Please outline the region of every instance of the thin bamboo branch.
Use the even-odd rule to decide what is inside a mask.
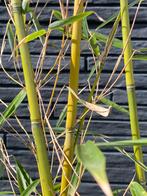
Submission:
[[[132,137],[133,140],[140,139],[140,135],[139,124],[138,120],[137,107],[135,91],[135,84],[133,72],[133,65],[132,60],[130,60],[132,53],[132,48],[130,36],[130,30],[129,17],[128,4],[128,0],[120,0],[121,19],[122,23],[122,27],[123,45],[124,49],[125,47],[124,54],[124,64],[127,65],[125,69],[126,81],[126,85],[128,98],[128,102],[130,115],[130,123],[131,127]],[[142,185],[145,185],[146,183],[145,177],[145,173],[143,169],[136,163],[135,165],[136,169],[136,173],[137,179]],[[142,148],[139,146],[134,146],[134,153],[135,159],[139,162],[143,163],[143,157]]]
[[[36,87],[34,80],[34,74],[31,61],[29,49],[27,43],[23,43],[19,46],[24,76],[28,100],[30,111],[30,115],[32,130],[36,148],[37,160],[38,167],[40,178],[40,180],[42,191],[43,196],[50,196],[54,195],[52,179],[52,177],[50,173],[50,168],[48,158],[47,149],[46,147],[44,134],[41,119],[41,115],[39,107],[37,94]],[[11,3],[12,5],[15,24],[16,32],[18,39],[20,43],[25,36],[26,38],[26,34],[24,22],[22,14],[22,4],[21,6],[22,1],[20,0],[12,0]]]
[[[73,23],[72,30],[72,37],[71,54],[70,73],[69,84],[69,86],[76,94],[78,90],[79,73],[80,61],[80,46],[82,30],[82,22],[78,21]],[[74,128],[76,119],[77,107],[77,100],[73,94],[69,91],[68,96],[67,112],[66,129],[66,135],[64,145],[64,152],[66,156],[70,162],[72,164],[74,152],[74,139],[75,141],[74,134]],[[63,163],[63,167],[61,185],[61,194],[62,196],[66,196],[67,194],[69,183],[71,176],[72,169],[68,162],[64,157]],[[74,3],[74,15],[76,15],[81,12],[82,12],[83,8],[83,0],[75,0]]]

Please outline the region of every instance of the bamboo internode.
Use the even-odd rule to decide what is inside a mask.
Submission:
[[[43,196],[50,196],[54,195],[53,188],[52,178],[50,172],[50,168],[48,158],[47,150],[44,136],[43,129],[41,121],[41,116],[38,101],[35,82],[34,81],[34,74],[31,61],[29,49],[27,43],[21,43],[19,47],[20,51],[21,58],[24,76],[28,100],[30,111],[30,116],[32,128],[32,131],[35,143],[36,149],[37,161],[40,178],[40,180],[42,191]],[[12,0],[11,4],[12,4],[14,19],[17,37],[18,37],[18,42],[21,42],[26,36],[25,27],[22,12],[22,4],[21,6],[22,1],[20,0]]]
[[[135,84],[133,72],[133,66],[131,57],[132,55],[132,49],[130,35],[129,13],[128,8],[128,0],[120,0],[121,15],[122,29],[123,42],[124,52],[124,63],[126,66],[125,72],[126,78],[126,85],[128,97],[128,101],[130,117],[130,123],[131,127],[132,137],[133,140],[140,139],[140,134],[138,118],[137,112],[137,108],[135,90]],[[138,163],[135,164],[136,170],[136,175],[139,182],[143,185],[145,185],[145,175],[144,171]],[[142,148],[139,146],[134,146],[134,153],[135,159],[139,162],[143,163],[143,157]]]
[[[69,161],[72,165],[74,150],[74,139],[75,141],[74,134],[74,129],[76,117],[77,109],[77,100],[73,94],[69,90],[68,97],[67,113],[66,128],[66,136],[64,146],[64,152],[66,156],[63,161],[62,181],[61,182],[61,195],[67,195],[68,187],[70,180],[72,169],[69,163]],[[78,21],[73,23],[72,30],[72,35],[71,54],[70,73],[69,84],[69,86],[76,94],[78,90],[79,73],[80,61],[80,41],[81,43],[82,22]],[[74,3],[74,15],[76,15],[81,12],[82,12],[83,8],[83,0],[75,0]]]

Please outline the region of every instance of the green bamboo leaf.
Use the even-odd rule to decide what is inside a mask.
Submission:
[[[40,181],[38,178],[37,180],[33,181],[27,188],[27,189],[22,192],[20,196],[29,196],[33,191],[34,193],[34,191],[38,185]]]
[[[59,192],[61,187],[61,183],[56,184],[54,186],[54,190],[55,192]]]
[[[18,165],[16,165],[16,171],[17,181],[20,194],[21,193],[27,188],[27,184],[25,179],[22,173],[20,167],[19,169]]]
[[[99,185],[105,194],[107,196],[111,196],[113,195],[109,184],[106,172],[106,162],[105,157],[104,155],[96,145],[94,142],[90,141],[89,141],[84,144],[80,145],[77,146],[76,151],[77,156],[79,160],[83,165],[91,174],[95,179],[96,181]]]
[[[106,43],[108,39],[108,36],[105,35],[97,32],[94,32],[95,38],[96,39],[102,42]],[[113,38],[112,45],[113,46],[117,48],[122,48],[123,47],[122,42],[122,41],[116,38]]]
[[[0,192],[0,195],[4,196],[5,195],[10,195],[14,194],[14,192],[6,191],[2,191],[4,192]]]
[[[93,52],[96,57],[98,57],[100,54],[100,50],[97,39],[96,33],[92,33],[90,39],[90,41],[89,42]]]
[[[95,72],[99,65],[99,61],[97,60],[95,63],[95,64],[92,68],[88,77],[87,81],[91,81],[90,80]]]
[[[136,182],[132,182],[130,186],[130,191],[132,196],[147,196],[147,193],[144,189],[140,184]]]
[[[12,26],[9,21],[7,24],[7,34],[8,40],[10,47],[12,53],[14,49],[14,33],[12,29]]]
[[[132,59],[134,60],[138,60],[147,61],[147,54],[135,54]]]
[[[82,21],[82,37],[87,40],[89,39],[88,26],[87,20],[85,17]]]
[[[24,89],[22,89],[16,96],[12,101],[1,115],[0,118],[0,126],[2,126],[7,119],[14,114],[19,106],[26,96],[26,90]]]
[[[53,15],[56,19],[61,20],[62,20],[62,15],[60,11],[58,10],[53,10]]]
[[[33,182],[31,178],[25,169],[18,160],[15,159],[16,166],[19,170],[21,174],[22,177],[23,175],[23,178],[26,182],[27,186],[31,184]]]
[[[32,11],[32,9],[30,7],[30,0],[23,0],[22,3],[22,9],[24,14],[25,14]]]
[[[122,147],[133,146],[137,145],[135,146],[147,146],[147,139],[138,139],[134,140],[125,140],[110,142],[102,142],[95,144],[99,147]]]
[[[64,120],[66,116],[67,109],[67,105],[66,104],[62,111],[56,124],[56,127],[60,127],[60,126]]]
[[[62,133],[64,130],[65,132],[65,127],[53,127],[53,129],[55,132]]]
[[[49,29],[52,30],[56,29],[63,26],[72,24],[74,22],[85,18],[94,13],[93,11],[88,11],[83,13],[82,13],[75,16],[68,17],[68,18],[57,21],[54,22],[49,25]]]
[[[37,31],[38,31],[42,29],[43,29],[37,17],[35,12],[30,12],[30,15],[32,19],[32,21],[36,30]],[[45,36],[40,36],[39,38],[42,44],[44,44],[45,38]]]
[[[25,37],[21,43],[22,45],[23,42],[26,43],[34,40],[37,39],[37,38],[42,36],[46,34],[48,32],[44,29],[42,29],[40,30],[28,35],[28,36]]]
[[[71,182],[70,182],[72,186],[71,185],[68,189],[68,196],[71,196],[76,195],[76,192],[81,181],[79,180],[82,178],[81,172],[82,174],[84,170],[84,168],[82,166],[81,162],[78,162],[75,169],[76,173],[74,172],[71,179]],[[80,179],[79,178],[80,176]]]
[[[110,106],[118,111],[126,114],[129,115],[129,111],[123,107],[108,99],[104,97],[103,97],[99,99],[101,100],[100,101],[105,104],[109,106]]]

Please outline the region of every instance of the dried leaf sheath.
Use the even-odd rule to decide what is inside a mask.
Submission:
[[[38,101],[35,83],[34,82],[34,74],[31,62],[29,50],[27,43],[23,43],[19,46],[22,63],[25,82],[28,100],[30,111],[30,115],[33,135],[36,147],[37,161],[40,178],[40,180],[42,191],[43,196],[47,196],[54,195],[53,190],[52,178],[50,172],[50,168],[48,160],[48,156],[45,141],[44,135],[42,127],[40,111]],[[14,18],[17,37],[19,42],[25,37],[26,37],[25,27],[23,18],[22,13],[22,9],[21,5],[22,1],[20,0],[13,0],[11,1],[12,5]]]
[[[72,28],[72,35],[71,54],[70,73],[69,84],[69,86],[76,94],[78,90],[79,73],[80,61],[80,48],[82,25],[81,19],[80,21],[74,22]],[[73,134],[76,117],[77,109],[77,100],[75,96],[69,91],[68,96],[67,114],[66,127],[66,136],[64,146],[64,152],[66,156],[72,165],[73,156],[74,152],[74,132]],[[63,168],[61,186],[61,194],[66,196],[67,194],[69,182],[67,181],[70,181],[71,173],[72,169],[67,160],[64,158],[63,164]],[[74,3],[74,15],[76,15],[81,12],[82,12],[83,8],[83,0],[75,0]]]
[[[131,126],[132,138],[133,140],[140,139],[140,133],[138,119],[137,108],[135,90],[135,84],[133,72],[133,67],[132,60],[130,60],[132,53],[132,49],[131,42],[130,38],[128,39],[130,31],[129,17],[128,4],[128,0],[120,0],[121,16],[122,26],[123,46],[125,48],[124,55],[124,64],[127,64],[127,66],[125,70],[126,80],[126,85],[128,97],[129,110],[130,114],[130,122]],[[139,182],[145,185],[145,174],[143,169],[137,164],[136,165],[136,172],[137,178]],[[142,149],[140,146],[134,146],[134,155],[136,160],[140,162],[143,162],[143,158]],[[126,44],[127,42],[127,46]]]

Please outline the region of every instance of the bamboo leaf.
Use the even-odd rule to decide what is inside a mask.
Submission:
[[[147,61],[147,54],[135,54],[132,59],[134,60],[138,60]]]
[[[134,140],[125,140],[110,142],[102,142],[95,144],[99,147],[120,147],[135,146],[147,146],[147,139],[138,139]]]
[[[68,18],[57,21],[54,22],[49,25],[49,29],[52,30],[56,29],[63,26],[72,24],[74,22],[85,18],[94,13],[95,12],[89,11],[82,13],[75,16],[68,17]]]
[[[14,114],[19,106],[26,96],[26,90],[24,89],[22,89],[16,96],[12,101],[1,115],[0,118],[0,126],[2,126],[7,119]]]
[[[56,124],[56,127],[60,127],[60,126],[65,118],[66,116],[67,109],[67,105],[66,104],[62,111]]]
[[[58,10],[53,10],[53,15],[54,15],[56,19],[61,20],[62,20],[62,15],[60,11]]]
[[[94,33],[96,39],[102,42],[106,43],[108,39],[108,36],[105,35],[97,32]],[[112,46],[116,47],[117,48],[122,48],[123,47],[122,42],[122,41],[116,38],[114,38],[112,42]]]
[[[18,186],[20,193],[22,193],[26,190],[28,186],[32,184],[33,181],[32,180],[29,175],[24,168],[20,163],[19,161],[15,159],[16,167],[16,174],[17,176]]]
[[[10,47],[12,53],[14,49],[14,33],[12,29],[12,26],[9,21],[7,24],[7,34],[8,40]]]
[[[27,187],[26,181],[22,173],[20,168],[16,165],[16,173],[18,185],[19,191],[21,194]]]
[[[43,29],[37,17],[35,12],[30,12],[30,15],[32,19],[32,21],[37,32],[38,31]],[[39,37],[42,44],[43,44],[45,40],[45,36],[41,36]]]
[[[79,98],[76,94],[72,89],[68,87],[68,88],[72,93],[78,100],[81,104],[82,104],[87,108],[92,111],[97,113],[104,117],[107,117],[109,115],[111,107],[107,108],[101,106],[91,103],[88,102]]]
[[[26,182],[27,185],[29,185],[33,182],[31,178],[25,169],[18,160],[15,159],[15,162],[17,167],[20,171],[23,177]]]
[[[88,27],[87,20],[85,17],[82,21],[82,34],[83,38],[88,40],[89,38]]]
[[[73,173],[71,180],[71,185],[73,185],[69,187],[68,192],[68,196],[71,196],[76,195],[76,192],[81,181],[82,176],[81,173],[84,173],[84,169],[82,166],[81,162],[77,162],[76,168],[75,169],[76,173]],[[83,171],[81,171],[82,169]]]
[[[40,181],[38,178],[37,180],[33,181],[27,188],[27,189],[22,192],[20,196],[29,196],[33,191],[34,193],[34,191],[38,185]]]
[[[54,190],[55,192],[59,192],[61,187],[61,184],[59,183],[54,185]]]
[[[4,192],[0,192],[0,195],[4,196],[5,195],[10,195],[14,194],[14,192],[6,191],[2,191]]]
[[[130,191],[132,195],[133,196],[147,196],[147,193],[144,189],[140,184],[136,182],[132,182],[130,186]]]
[[[129,115],[129,111],[123,107],[110,100],[106,98],[102,97],[101,99],[100,97],[100,101],[105,104],[109,106],[110,106],[118,111],[126,114]]]
[[[89,171],[101,188],[106,195],[107,196],[112,196],[112,192],[109,184],[106,172],[106,162],[105,157],[101,151],[99,149],[92,141],[89,141],[84,144],[77,146],[76,151],[77,156],[80,162],[82,162],[83,166]]]
[[[94,34],[93,32],[90,38],[90,41],[89,42],[95,56],[98,57],[100,54],[100,50],[97,39],[95,32]]]
[[[35,32],[25,37],[19,44],[26,43],[34,40],[37,39],[37,38],[42,36],[46,34],[48,32],[44,29],[42,29],[40,30]]]
[[[22,9],[24,14],[25,14],[32,11],[32,10],[29,5],[30,5],[30,0],[23,0],[22,3]]]

